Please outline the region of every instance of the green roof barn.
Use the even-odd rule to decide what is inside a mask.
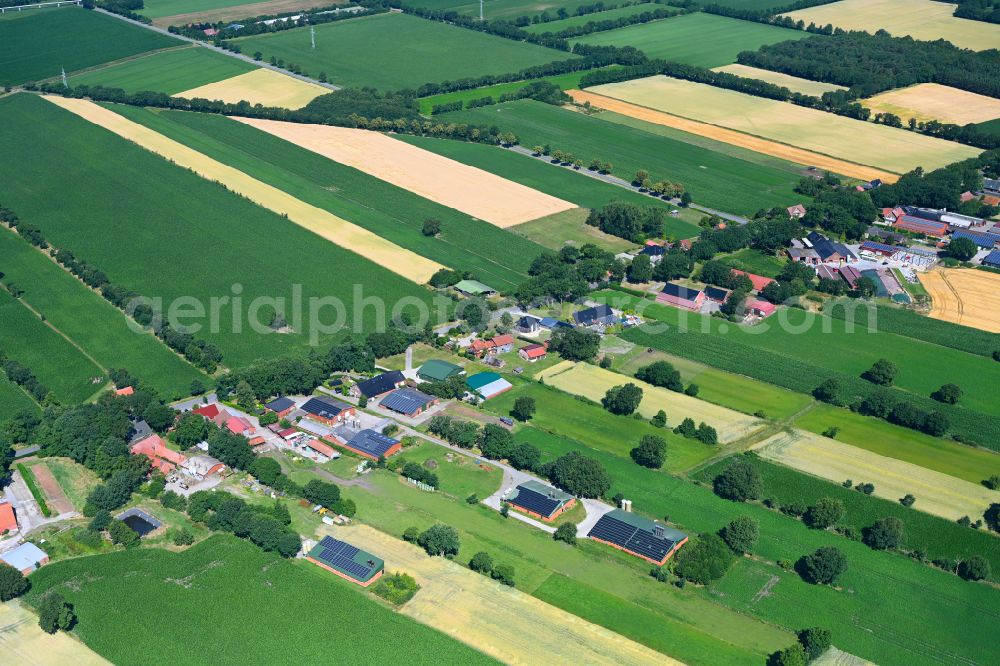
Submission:
[[[454,376],[464,372],[461,367],[452,363],[438,359],[432,359],[425,362],[418,371],[418,377],[424,381],[444,381]]]

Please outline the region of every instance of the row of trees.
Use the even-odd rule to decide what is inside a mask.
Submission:
[[[447,112],[474,108],[523,99],[531,99],[553,105],[560,105],[572,99],[558,86],[548,81],[534,81],[513,92],[504,93],[495,98],[491,96],[485,96],[481,98],[470,99],[464,102],[460,100],[454,102],[434,105],[431,112],[434,115]]]
[[[664,225],[668,212],[662,207],[657,206],[649,207],[641,207],[632,203],[616,202],[609,203],[598,209],[592,209],[587,217],[586,224],[598,228],[605,233],[625,239],[635,243],[640,243],[649,238],[662,238],[664,233]]]
[[[571,26],[555,32],[546,32],[542,34],[562,39],[570,39],[593,33],[606,31],[668,18],[686,12],[678,8],[661,6],[655,9],[643,11],[639,13],[621,16],[613,19],[592,20],[580,25]]]
[[[0,368],[9,380],[19,386],[33,397],[39,403],[52,403],[56,400],[48,388],[34,375],[30,369],[17,361],[9,358],[0,349]]]
[[[849,407],[852,411],[886,420],[897,425],[917,430],[938,437],[947,434],[951,425],[948,415],[940,411],[922,409],[903,397],[884,388],[878,388],[863,395],[856,395],[841,378],[832,377],[822,382],[812,393],[817,399],[830,404]]]

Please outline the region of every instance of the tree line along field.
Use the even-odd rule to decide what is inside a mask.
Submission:
[[[118,106],[115,111],[209,156],[283,190],[305,202],[320,207],[372,231],[399,245],[454,269],[472,271],[477,278],[499,289],[509,289],[525,281],[530,262],[543,251],[542,247],[490,224],[433,202],[350,167],[346,166],[247,125],[216,115],[174,111],[160,111]],[[423,221],[433,218],[441,222],[442,231],[439,237],[427,237],[422,232]]]
[[[106,369],[123,368],[166,396],[189,395],[192,381],[209,382],[208,377],[173,352],[151,334],[133,332],[128,326],[125,316],[113,306],[35,248],[6,229],[0,229],[0,256],[3,260],[4,282],[15,284],[24,292],[20,299],[43,315],[48,322]]]
[[[75,7],[64,7],[57,9],[22,13],[14,12],[0,15],[0,86],[17,84],[60,76],[62,68],[68,73],[145,52],[180,45],[179,40],[132,25],[113,17]]]
[[[0,422],[4,421],[9,418],[23,411],[35,412],[39,412],[39,405],[26,393],[4,375],[0,372]]]
[[[623,6],[599,12],[576,16],[571,16],[565,19],[537,23],[524,27],[525,31],[534,34],[555,33],[570,28],[580,27],[592,22],[598,22],[608,20],[614,20],[660,9],[671,9],[670,7],[656,3],[645,2],[643,3]]]
[[[638,170],[648,171],[652,180],[664,178],[681,183],[697,203],[736,213],[748,214],[760,209],[786,205],[801,196],[792,191],[798,177],[790,173],[750,163],[703,148],[635,128],[604,122],[601,118],[578,113],[532,100],[519,100],[493,106],[445,114],[437,117],[455,122],[495,124],[515,133],[523,146],[547,145],[572,153],[586,164],[594,158],[612,162],[614,174],[630,181]]]
[[[522,16],[533,16],[546,11],[553,15],[559,8],[564,8],[572,14],[579,6],[592,4],[592,0],[561,0],[557,3],[550,0],[485,0],[484,17],[489,20],[512,19]],[[478,17],[480,9],[479,3],[466,0],[407,0],[404,4],[410,6],[443,11],[454,11],[461,14]]]
[[[516,92],[533,83],[544,81],[558,86],[564,90],[578,87],[582,77],[594,70],[581,71],[544,77],[537,79],[505,83],[466,90],[462,90],[424,97],[418,99],[418,107],[421,114],[430,115],[434,106],[461,101],[465,104],[468,100],[484,98],[488,96],[497,99],[502,95]],[[620,66],[612,65],[602,69],[615,69]]]
[[[56,589],[72,603],[79,620],[74,632],[92,649],[116,664],[169,664],[202,662],[206,654],[218,654],[235,663],[317,663],[329,660],[331,653],[345,659],[391,661],[403,651],[414,664],[433,664],[444,660],[457,663],[494,664],[493,660],[464,645],[379,604],[356,586],[301,560],[284,560],[272,553],[265,553],[247,541],[228,536],[214,536],[180,553],[157,549],[135,549],[53,563],[34,574],[28,601],[36,603],[47,590]],[[375,627],[392,640],[362,640],[358,627]],[[150,631],[148,612],[153,600],[159,610],[156,631]],[[281,608],[281,613],[261,613],[262,608]]]
[[[810,33],[764,24],[699,12],[583,36],[572,40],[583,44],[621,47],[632,46],[644,52],[648,57],[710,68],[734,63],[739,52],[749,50],[756,50],[764,45],[803,38]]]
[[[244,305],[259,296],[292,298],[293,285],[301,285],[304,304],[312,297],[335,296],[343,300],[350,322],[354,322],[354,299],[351,276],[364,276],[364,297],[380,297],[390,304],[407,295],[427,302],[429,291],[272,213],[158,157],[35,96],[17,95],[0,100],[0,117],[12,134],[5,148],[10,159],[0,162],[0,179],[9,184],[5,192],[6,205],[26,221],[40,228],[50,241],[103,270],[115,282],[149,297],[162,297],[166,304],[181,296],[194,296],[208,307],[211,298],[233,297],[233,285],[240,285]],[[286,352],[305,352],[309,341],[309,319],[304,317],[301,326],[286,334],[255,334],[245,326],[241,332],[232,331],[225,318],[218,333],[203,331],[197,335],[218,346],[224,354],[223,364],[230,368]],[[375,311],[367,307],[358,323],[365,330],[372,330]],[[76,179],[93,184],[89,188],[65,187]],[[324,345],[345,331],[318,336]],[[329,325],[336,314],[329,309],[320,316]],[[103,238],[119,239],[111,246]],[[231,305],[222,309],[231,318]],[[122,198],[124,191],[136,193]]]
[[[127,92],[152,91],[173,95],[204,85],[221,81],[254,70],[254,66],[241,60],[221,54],[201,46],[194,45],[142,55],[135,58],[81,72],[68,77],[70,86],[86,85],[91,86],[97,85],[122,89]]]
[[[489,74],[500,74],[574,57],[564,52],[494,36],[400,13],[389,13],[324,24],[316,27],[316,49],[311,49],[310,30],[301,28],[231,40],[245,55],[261,51],[265,60],[275,57],[296,64],[314,78],[324,72],[332,83],[347,86],[366,86],[392,90],[418,87],[425,83],[459,79]]]

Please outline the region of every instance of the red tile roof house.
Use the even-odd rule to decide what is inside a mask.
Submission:
[[[0,536],[2,536],[18,530],[18,525],[13,506],[8,502],[4,502],[0,504]]]
[[[505,353],[512,350],[514,342],[514,337],[510,335],[501,335],[488,340],[477,339],[472,342],[469,348],[476,357],[481,357],[487,353],[491,352],[498,353]]]
[[[519,350],[518,355],[524,360],[532,363],[537,361],[546,357],[547,353],[547,346],[543,344],[529,344]]]
[[[311,450],[320,458],[326,458],[320,462],[323,462],[338,457],[336,450],[328,444],[318,440],[314,439],[308,441],[304,444],[304,448]]]
[[[656,300],[659,302],[694,311],[699,311],[704,303],[706,296],[704,292],[692,289],[671,283],[667,283],[664,287],[661,293],[657,294]]]
[[[168,474],[186,461],[186,457],[182,454],[168,448],[163,440],[158,435],[154,434],[134,444],[131,448],[131,453],[135,455],[143,455],[150,459],[154,468],[159,470],[164,474]]]
[[[796,219],[800,219],[806,215],[806,211],[805,207],[801,204],[797,204],[786,209],[790,217]]]
[[[115,396],[130,396],[134,394],[134,389],[131,385],[115,390]]]
[[[198,414],[211,421],[220,428],[226,427],[231,416],[227,410],[220,408],[218,404],[214,403],[209,405],[204,405],[192,410],[192,412]]]
[[[232,433],[249,437],[255,433],[255,428],[247,419],[237,416],[231,416],[226,422],[226,428],[230,430]]]
[[[731,273],[734,275],[743,275],[749,278],[755,291],[760,291],[767,287],[770,284],[776,280],[736,269],[732,269]]]
[[[754,316],[765,318],[773,314],[777,309],[774,304],[760,299],[750,298],[745,301],[745,306],[748,313]]]

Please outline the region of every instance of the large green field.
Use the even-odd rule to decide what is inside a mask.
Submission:
[[[243,61],[199,46],[192,46],[154,53],[133,59],[80,73],[69,77],[69,85],[98,85],[123,89],[128,92],[153,91],[172,95],[204,85],[216,82],[251,71],[255,67]]]
[[[572,57],[567,53],[398,13],[389,13],[316,26],[316,50],[310,49],[310,31],[302,28],[232,40],[246,53],[262,52],[265,59],[273,57],[298,65],[313,77],[325,72],[331,83],[349,86],[368,86],[384,89],[418,88],[421,84],[492,74],[502,74]]]
[[[751,213],[761,208],[784,207],[802,198],[791,190],[798,179],[791,173],[761,166],[666,137],[604,121],[599,118],[531,100],[520,101],[441,115],[439,119],[495,125],[514,132],[524,146],[544,145],[570,152],[587,163],[594,158],[612,162],[614,175],[630,180],[638,170],[647,170],[652,181],[664,178],[684,185],[696,203],[736,213]]]
[[[38,412],[39,408],[38,404],[14,383],[8,380],[6,376],[0,373],[0,424],[6,419],[22,411],[31,411]]]
[[[574,40],[584,44],[593,45],[633,46],[644,52],[648,57],[710,68],[735,63],[737,54],[746,50],[756,50],[761,46],[805,37],[809,33],[763,24],[698,12],[663,20],[580,37]]]
[[[180,45],[179,40],[132,25],[113,17],[74,7],[66,7],[55,10],[5,14],[0,17],[0,85],[20,84],[59,76],[62,69],[71,72],[152,50]]]
[[[232,536],[215,536],[180,553],[156,549],[137,549],[56,562],[31,575],[32,589],[27,601],[36,603],[47,590],[56,589],[73,605],[79,621],[73,632],[91,648],[117,665],[203,663],[212,654],[229,663],[259,664],[326,663],[336,654],[338,659],[359,662],[393,662],[405,653],[410,664],[460,663],[491,664],[496,662],[460,643],[383,606],[358,587],[302,560],[284,560]],[[365,640],[366,628],[375,630],[387,640]],[[150,608],[156,607],[155,630],[151,630]]]
[[[52,242],[105,271],[112,281],[150,297],[163,297],[165,308],[181,297],[194,298],[210,314],[213,298],[221,299],[216,333],[205,318],[182,320],[186,324],[206,325],[197,335],[218,345],[224,355],[223,364],[232,367],[286,352],[305,353],[310,347],[310,334],[323,346],[347,331],[336,326],[338,310],[317,300],[310,319],[310,299],[334,297],[342,302],[348,326],[364,332],[374,328],[378,307],[360,307],[361,299],[381,299],[387,312],[404,296],[427,302],[431,292],[278,216],[33,95],[17,95],[0,100],[0,120],[8,133],[4,160],[0,160],[0,182],[4,182],[4,204],[41,230]],[[253,299],[283,298],[291,333],[258,333],[251,330],[246,316]],[[294,294],[301,293],[302,319],[295,322]],[[73,182],[89,184],[85,187],[66,187]],[[234,309],[240,326],[233,326]]]
[[[130,329],[123,314],[25,241],[6,229],[0,229],[0,249],[5,281],[13,282],[24,291],[21,300],[42,314],[48,323],[106,368],[124,368],[168,398],[188,396],[193,379],[209,384],[209,378],[189,364],[149,333],[137,333]]]
[[[614,20],[660,9],[672,9],[671,7],[654,3],[644,3],[625,6],[580,16],[572,16],[559,20],[533,24],[524,28],[528,33],[541,34],[549,32],[554,33],[570,28],[580,27],[592,22],[598,22],[608,20]]]
[[[309,203],[370,230],[399,245],[454,269],[472,272],[477,279],[505,292],[526,280],[528,266],[545,248],[486,222],[433,202],[379,179],[246,125],[218,115],[173,111],[146,110],[134,107],[114,106],[114,110],[161,133]],[[431,217],[441,221],[442,233],[436,237],[428,237],[422,234],[423,222]]]

